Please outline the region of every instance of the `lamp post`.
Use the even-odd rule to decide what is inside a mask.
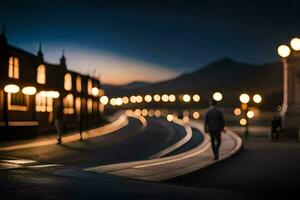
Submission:
[[[277,48],[277,52],[281,59],[283,66],[283,100],[281,112],[280,114],[283,118],[283,123],[284,129],[291,133],[295,134],[299,128],[300,122],[299,113],[300,115],[300,90],[299,92],[300,84],[300,70],[299,66],[300,62],[300,38],[295,37],[291,40],[289,45],[281,45]]]
[[[253,111],[249,111],[248,103],[250,102],[250,97],[248,94],[244,93],[239,96],[239,99],[241,103],[241,109],[235,109],[234,113],[237,115],[241,115],[242,118],[240,120],[240,125],[245,127],[245,131],[244,133],[245,139],[247,139],[249,135],[249,119],[253,118],[254,117],[254,113]],[[258,104],[261,103],[262,99],[261,95],[257,94],[255,94],[252,99],[254,103]]]

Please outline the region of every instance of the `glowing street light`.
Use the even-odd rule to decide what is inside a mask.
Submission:
[[[199,102],[200,100],[200,96],[198,94],[194,94],[196,95],[193,95],[193,98],[194,102]]]
[[[28,87],[24,87],[22,90],[22,93],[26,95],[32,95],[36,94],[37,91],[35,87],[31,86],[26,86]]]
[[[93,96],[96,97],[99,95],[99,89],[97,87],[93,87],[91,91]]]
[[[283,58],[285,58],[289,56],[291,52],[290,48],[286,45],[282,45],[278,47],[277,52],[279,55],[280,56]]]
[[[253,97],[253,101],[256,103],[261,103],[262,99],[261,95],[257,94],[256,93]]]
[[[133,95],[133,96],[130,97],[130,102],[132,103],[136,103],[137,101],[137,97]]]
[[[152,100],[152,96],[150,95],[146,95],[144,98],[147,103],[150,103]]]
[[[234,110],[234,114],[237,116],[239,116],[241,113],[241,109],[239,108],[235,108]]]
[[[219,92],[215,92],[213,95],[213,99],[216,101],[221,101],[223,99],[223,95]]]
[[[239,98],[240,102],[246,104],[250,101],[250,99],[249,95],[244,93],[245,94],[241,94]]]
[[[129,102],[129,98],[125,96],[125,97],[122,98],[122,102],[125,104],[128,104]]]
[[[298,37],[294,38],[290,41],[290,46],[291,46],[293,50],[298,51],[300,50],[300,38],[296,38]]]
[[[10,85],[6,85],[4,88],[4,91],[7,93],[12,93],[10,94],[18,93],[20,90],[19,86],[12,84],[8,84]]]
[[[161,111],[159,110],[155,110],[154,114],[156,118],[157,117],[160,117],[161,115]]]
[[[117,99],[114,98],[110,99],[110,104],[113,106],[117,105],[116,104],[116,100]]]
[[[252,119],[254,116],[254,112],[252,111],[248,111],[247,113],[247,117],[250,119]]]
[[[156,94],[153,96],[153,98],[155,102],[159,102],[161,99],[160,95]]]
[[[117,97],[119,98],[116,98],[115,103],[115,105],[120,106],[123,104],[122,98],[121,97]]]
[[[169,100],[169,96],[167,94],[163,94],[162,97],[162,101],[164,102],[168,102]]]
[[[247,120],[245,118],[241,118],[240,121],[240,125],[245,126],[247,125]]]
[[[147,109],[143,109],[141,113],[142,113],[142,116],[146,117],[148,114],[148,110]]]
[[[190,95],[186,94],[184,94],[183,96],[183,100],[186,104],[187,103],[191,101],[191,99]]]
[[[109,98],[106,96],[102,96],[100,99],[100,103],[104,105],[107,105],[109,101]]]
[[[170,96],[168,97],[170,102],[175,102],[176,100],[176,96],[174,94],[170,94],[172,95],[168,95]]]
[[[170,122],[174,120],[174,116],[172,114],[168,114],[167,116],[167,120]]]
[[[200,113],[196,111],[194,112],[193,113],[193,118],[195,119],[199,119],[200,117]]]
[[[142,103],[143,99],[143,97],[139,95],[137,96],[136,97],[136,102],[138,103]]]

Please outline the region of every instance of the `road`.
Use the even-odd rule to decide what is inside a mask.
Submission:
[[[300,147],[298,142],[277,142],[259,141],[246,143],[242,152],[232,158],[221,163],[193,173],[161,183],[134,180],[126,178],[84,171],[84,168],[98,165],[144,159],[177,141],[184,136],[184,128],[161,119],[148,118],[148,127],[145,131],[140,131],[141,123],[136,119],[130,118],[129,125],[115,133],[81,142],[75,142],[64,145],[57,145],[0,153],[0,187],[1,199],[125,199],[170,199],[174,200],[185,199],[289,199],[294,194],[298,194],[300,183]],[[192,147],[199,138],[193,137],[197,140],[191,141],[176,151],[181,152]],[[37,161],[32,163],[14,164],[13,158],[27,159]],[[7,163],[7,159],[12,159],[12,164]]]
[[[183,127],[176,124],[155,118],[149,118],[146,130],[142,131],[139,130],[142,125],[140,121],[134,118],[129,118],[129,125],[115,133],[109,134],[105,136],[61,145],[53,145],[42,147],[6,152],[0,152],[0,157],[13,157],[34,160],[43,163],[55,163],[63,165],[74,166],[83,168],[98,165],[107,164],[145,159],[184,137],[185,131]]]
[[[185,176],[175,178],[166,182],[171,183],[193,187],[206,188],[214,190],[221,190],[230,191],[237,195],[242,199],[290,199],[295,195],[299,195],[300,181],[300,146],[298,142],[279,142],[258,141],[254,142],[249,142],[245,144],[244,148],[240,154],[224,162],[200,171],[195,172]]]

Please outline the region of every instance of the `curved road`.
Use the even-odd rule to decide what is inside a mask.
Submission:
[[[96,138],[59,145],[53,145],[6,152],[0,152],[0,157],[11,157],[34,160],[43,163],[55,163],[65,165],[80,167],[85,167],[97,165],[108,164],[119,162],[124,162],[145,159],[154,154],[160,151],[166,147],[176,142],[185,136],[185,131],[183,127],[176,124],[168,122],[163,119],[151,118],[147,119],[148,124],[146,129],[142,131],[140,129],[142,125],[140,121],[134,118],[129,118],[129,125],[111,134]]]

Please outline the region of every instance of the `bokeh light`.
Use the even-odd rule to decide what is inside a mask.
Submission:
[[[247,104],[250,100],[250,98],[248,94],[244,93],[240,95],[239,99],[241,103],[243,103]]]
[[[291,52],[290,48],[286,45],[282,45],[278,47],[277,51],[280,57],[281,56],[283,58],[285,58],[289,56]]]
[[[213,95],[213,99],[216,101],[221,101],[223,99],[223,95],[219,92],[215,92]]]

